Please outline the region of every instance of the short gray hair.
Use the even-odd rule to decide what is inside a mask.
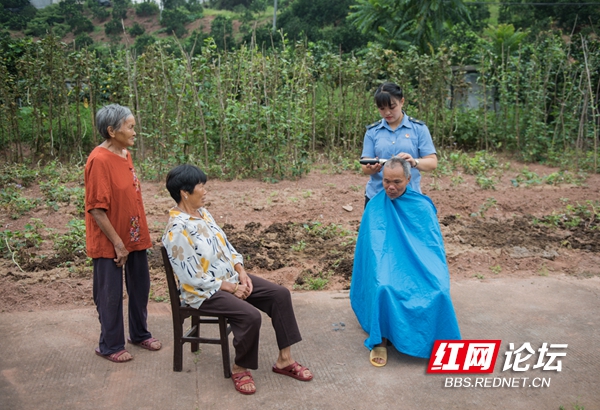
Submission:
[[[402,166],[404,173],[405,177],[408,179],[412,178],[411,177],[411,173],[410,169],[411,167],[408,161],[399,157],[395,156],[386,161],[385,166],[385,167],[391,169],[398,167],[396,166]]]
[[[110,139],[110,136],[108,132],[108,128],[111,127],[115,130],[119,130],[126,119],[133,114],[129,108],[118,104],[110,104],[99,109],[96,115],[96,127],[99,132],[106,140]]]

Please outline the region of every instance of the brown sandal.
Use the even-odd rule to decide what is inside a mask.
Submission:
[[[231,377],[234,383],[235,388],[238,392],[242,394],[249,395],[256,393],[256,385],[253,390],[246,390],[242,389],[242,385],[243,386],[250,383],[254,384],[254,380],[250,371],[244,371],[246,372],[233,373]],[[247,379],[241,380],[245,377],[249,377]]]
[[[304,371],[309,369],[303,366],[296,362],[295,362],[284,368],[280,369],[273,365],[272,371],[279,374],[286,375],[301,381],[308,381],[312,380],[313,376],[312,374],[306,378],[304,375]]]

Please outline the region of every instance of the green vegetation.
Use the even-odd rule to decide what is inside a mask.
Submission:
[[[326,288],[329,283],[329,279],[333,274],[331,271],[314,273],[310,270],[306,270],[301,273],[297,279],[294,285],[294,289],[305,290],[322,290]]]
[[[485,203],[482,204],[477,212],[470,215],[472,217],[484,217],[486,212],[491,208],[495,208],[497,205],[497,201],[494,197],[490,197],[486,199]]]
[[[80,257],[84,258],[86,254],[85,227],[85,221],[81,219],[73,219],[68,223],[69,231],[65,234],[57,235],[54,240],[54,247],[60,255],[63,255],[73,257]]]
[[[552,185],[567,184],[582,185],[588,176],[582,172],[576,174],[567,170],[563,170],[552,173],[546,176],[540,176],[526,167],[524,167],[518,175],[513,179],[510,180],[514,187],[523,186],[531,186],[547,184]]]
[[[465,172],[474,175],[480,188],[494,189],[503,169],[492,161],[491,151],[506,151],[522,160],[559,166],[562,172],[545,179],[544,183],[567,183],[578,170],[598,172],[599,109],[596,92],[599,82],[600,47],[590,22],[565,5],[560,16],[523,5],[493,6],[434,0],[420,2],[349,0],[335,3],[324,0],[279,1],[276,33],[272,32],[268,0],[165,1],[161,21],[166,39],[146,31],[143,24],[127,21],[127,1],[116,0],[111,8],[103,8],[94,1],[67,0],[36,12],[20,0],[7,0],[1,9],[0,24],[40,38],[12,38],[8,31],[0,29],[0,151],[7,162],[70,160],[82,161],[99,139],[93,125],[93,115],[101,105],[114,101],[132,107],[138,119],[138,140],[134,154],[144,177],[160,178],[173,163],[196,162],[216,177],[257,177],[271,181],[302,176],[323,152],[336,170],[360,168],[355,159],[360,153],[365,125],[379,118],[370,98],[380,81],[396,81],[404,87],[407,113],[428,123],[436,146],[456,154],[455,148],[475,152],[475,156],[460,157]],[[460,67],[476,65],[480,107],[465,109],[463,98],[471,87]],[[158,20],[157,5],[149,1],[134,5],[136,15]],[[191,30],[188,23],[208,15],[211,26]],[[93,43],[103,30],[109,36],[110,44]],[[68,32],[75,36],[75,45],[60,42]],[[535,184],[525,175],[515,179],[517,184]],[[596,7],[584,6],[590,17],[599,13]],[[450,168],[435,171],[446,176]],[[523,24],[533,17],[536,24]]]
[[[600,201],[587,200],[584,204],[566,204],[563,210],[553,211],[551,215],[544,216],[540,218],[533,218],[532,223],[552,227],[560,227],[568,229],[572,229],[581,226],[587,229],[600,229]]]

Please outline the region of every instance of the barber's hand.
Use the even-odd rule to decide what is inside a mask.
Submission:
[[[115,251],[117,256],[114,260],[115,264],[116,263],[117,267],[121,267],[126,263],[128,256],[129,253],[125,247],[123,243],[121,243],[114,246]]]
[[[401,152],[395,156],[403,159],[409,163],[410,165],[410,166],[414,168],[416,166],[416,162],[414,158],[409,154],[407,153]]]
[[[367,164],[366,166],[368,169],[373,171],[373,173],[377,173],[381,170],[382,166],[381,162],[376,164]]]
[[[383,164],[379,163],[375,163],[377,164],[370,164],[362,165],[363,167],[363,172],[367,175],[372,175],[378,173],[382,168]],[[378,159],[378,157],[375,158]]]

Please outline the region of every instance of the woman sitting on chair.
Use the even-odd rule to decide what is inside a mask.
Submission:
[[[237,253],[211,215],[204,207],[206,196],[205,185],[207,178],[203,171],[192,165],[184,164],[174,168],[167,174],[166,187],[177,205],[170,210],[170,218],[162,239],[175,273],[180,281],[182,299],[190,306],[196,308],[202,313],[223,315],[227,317],[234,335],[233,342],[235,354],[232,376],[236,390],[243,394],[253,394],[257,390],[249,369],[258,369],[258,351],[261,322],[261,310],[268,314],[272,321],[279,349],[279,355],[272,369],[276,373],[287,375],[302,381],[310,381],[313,377],[312,372],[292,359],[291,346],[301,340],[289,292],[286,288],[247,273],[244,268],[242,255]]]

